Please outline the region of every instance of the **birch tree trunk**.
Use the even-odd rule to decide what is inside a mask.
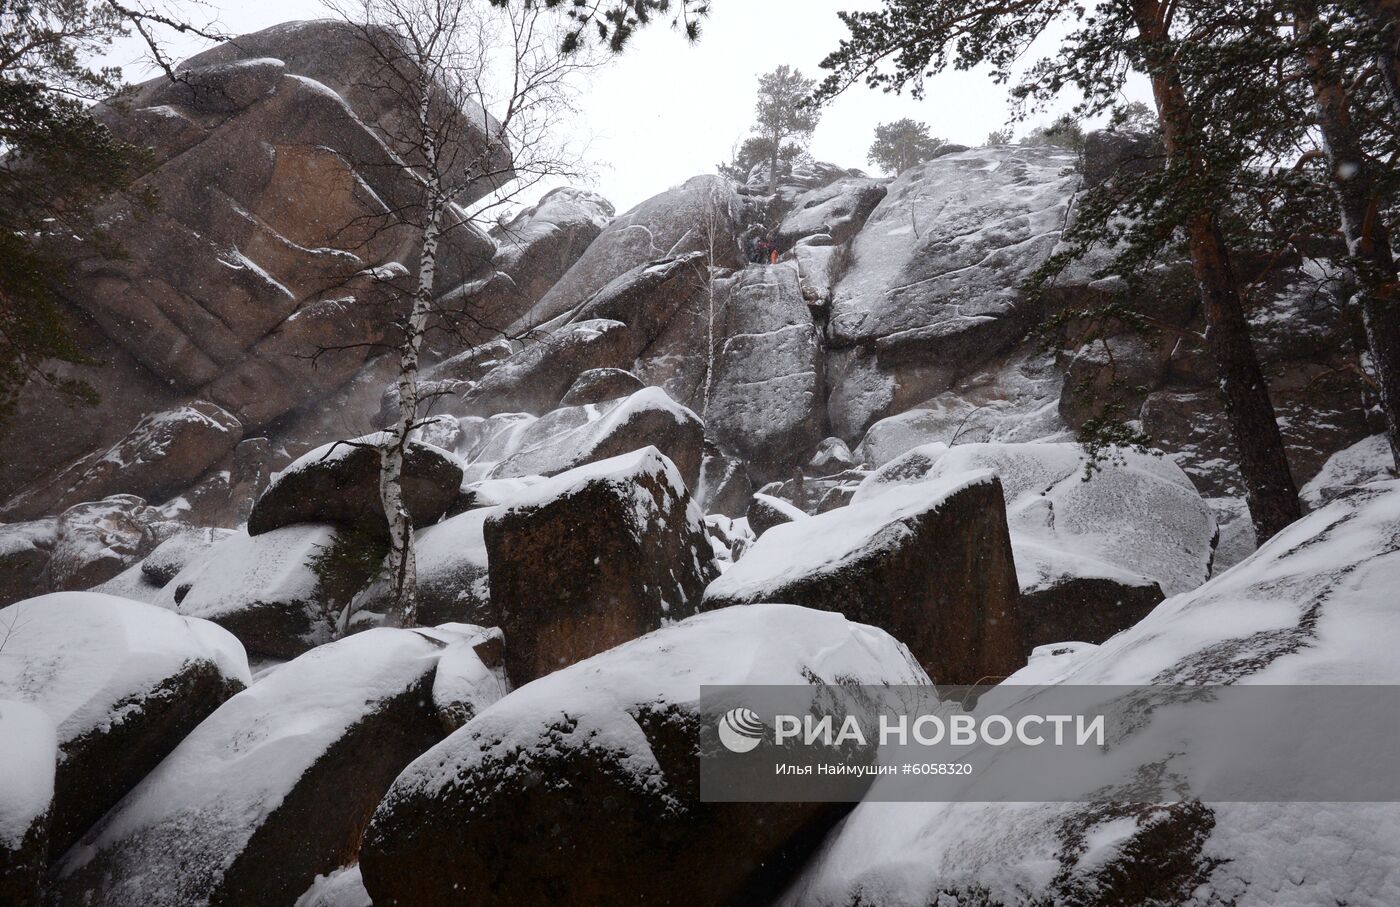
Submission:
[[[1237,452],[1251,514],[1260,545],[1301,516],[1301,508],[1267,385],[1251,340],[1247,320],[1215,208],[1206,199],[1187,224],[1188,245],[1207,323],[1206,344],[1218,369],[1227,420]],[[1199,186],[1206,165],[1196,148],[1194,129],[1186,95],[1172,59],[1169,12],[1162,0],[1136,0],[1133,10],[1140,37],[1154,52],[1149,74],[1169,160]]]
[[[1390,238],[1379,208],[1376,175],[1363,152],[1360,138],[1352,122],[1342,75],[1329,48],[1320,41],[1312,41],[1305,55],[1322,136],[1348,250],[1355,263],[1359,289],[1356,299],[1361,311],[1370,355],[1375,368],[1393,461],[1400,470],[1400,290],[1397,283],[1397,269]],[[1296,6],[1295,34],[1304,39],[1318,24],[1316,3],[1305,0]]]
[[[430,85],[425,76],[420,83],[420,103],[419,114],[425,164],[424,211],[416,288],[400,351],[399,372],[396,385],[399,415],[381,450],[380,494],[388,522],[390,549],[387,560],[391,597],[391,619],[396,626],[411,627],[417,623],[417,583],[413,525],[403,497],[402,474],[410,434],[418,418],[419,391],[418,384],[420,351],[433,305],[433,291],[442,213],[445,204],[435,136],[429,121]]]

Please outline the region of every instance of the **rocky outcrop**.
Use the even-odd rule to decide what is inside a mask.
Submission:
[[[914,684],[927,682],[902,645],[881,631],[829,614],[781,605],[765,605],[695,616],[519,689],[408,766],[376,810],[361,850],[362,877],[375,905],[426,907],[477,901],[531,907],[633,903],[685,905],[768,902],[826,829],[846,811],[842,804],[701,803],[699,787],[700,723],[713,720],[699,711],[701,684],[785,684],[821,688],[835,684]]]
[[[805,512],[784,500],[765,493],[755,493],[752,497],[745,513],[748,524],[755,537],[761,537],[769,530],[777,526],[804,520],[808,516]]]
[[[1074,163],[1074,155],[1055,148],[1001,146],[942,156],[900,174],[851,245],[850,260],[834,290],[828,331],[830,346],[827,383],[830,389],[830,420],[836,434],[852,442],[874,421],[911,407],[951,387],[955,381],[1018,341],[1040,316],[1022,295],[1020,284],[1055,248],[1078,177],[1062,173]]]
[[[573,266],[520,321],[516,328],[534,327],[566,313],[623,274],[650,261],[710,250],[710,232],[717,236],[715,267],[736,267],[742,264],[742,254],[736,240],[742,228],[743,207],[731,184],[719,176],[700,176],[649,200],[613,220],[592,243]]]
[[[595,404],[629,396],[645,387],[641,380],[629,371],[612,368],[591,369],[581,373],[560,401],[561,407]]]
[[[654,448],[649,448],[572,470],[527,490],[505,510],[485,520],[485,540],[490,568],[490,599],[507,639],[506,664],[508,677],[517,686],[654,630],[665,620],[676,620],[696,612],[705,586],[716,574],[712,552],[697,510],[676,468]]]
[[[775,243],[782,252],[806,238],[823,235],[836,244],[847,242],[858,233],[871,213],[886,195],[888,180],[859,177],[844,177],[824,186],[810,190],[795,199],[789,212],[780,225],[775,235]]]
[[[31,703],[52,720],[60,750],[48,834],[48,858],[56,858],[151,771],[198,723],[251,681],[243,649],[231,635],[207,622],[179,617],[164,609],[100,594],[71,592],[29,599],[0,610],[0,625],[6,628],[5,658],[0,662],[0,698]]]
[[[253,506],[248,523],[248,533],[254,536],[299,523],[333,523],[352,526],[369,519],[388,525],[379,488],[382,465],[380,451],[381,435],[330,443],[304,455],[279,473]],[[401,483],[404,504],[415,526],[431,525],[444,515],[456,500],[464,476],[461,467],[450,454],[426,443],[410,442],[405,455]]]
[[[406,764],[442,737],[431,702],[434,673],[447,640],[408,631],[378,628],[353,636],[291,661],[229,701],[200,724],[138,788],[120,804],[55,869],[55,902],[64,906],[98,900],[113,907],[174,907],[197,903],[289,905],[319,876],[354,858],[364,826],[383,793]]]
[[[939,684],[972,684],[1009,675],[1023,664],[1019,599],[1001,484],[987,471],[909,487],[904,494],[881,498],[768,529],[739,561],[706,589],[703,608],[710,610],[777,600],[837,612],[884,629],[905,643],[930,677]]]
[[[553,410],[582,372],[603,368],[627,368],[631,363],[631,343],[629,326],[621,322],[608,319],[576,321],[555,332],[527,340],[523,348],[493,368],[458,400],[451,401],[446,409],[458,415],[486,416],[518,412],[541,415]]]

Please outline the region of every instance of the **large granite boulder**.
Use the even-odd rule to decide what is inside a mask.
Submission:
[[[696,612],[705,586],[717,573],[701,515],[674,465],[652,446],[641,450],[577,468],[523,491],[507,508],[485,520],[491,602],[507,639],[506,668],[512,683],[523,684]]]
[[[1001,484],[985,470],[908,487],[900,495],[888,495],[768,529],[739,561],[706,588],[703,607],[706,611],[778,600],[836,612],[879,627],[904,642],[932,679],[940,684],[972,684],[1009,675],[1024,663],[1018,592]]]
[[[161,598],[164,588],[184,569],[205,556],[216,544],[237,533],[233,530],[188,527],[179,529],[169,538],[155,547],[147,556],[108,581],[92,587],[92,591],[155,604]]]
[[[45,713],[56,728],[59,753],[48,834],[48,858],[57,858],[158,764],[202,720],[251,681],[244,650],[230,634],[208,622],[180,617],[163,608],[94,593],[68,592],[28,599],[0,610],[0,631],[6,638],[0,665],[0,698],[30,703]]]
[[[279,473],[253,506],[248,522],[248,533],[254,536],[299,523],[330,523],[354,525],[368,518],[386,521],[380,489],[382,435],[378,434],[356,439],[333,442],[305,454]],[[431,525],[444,515],[456,499],[464,475],[461,466],[451,454],[429,444],[411,441],[407,449],[401,481],[404,503],[415,526]]]
[[[1252,557],[1193,591],[1170,598],[1142,623],[1045,675],[1033,665],[1011,683],[1051,685],[1004,687],[1031,714],[1061,696],[1058,687],[1106,690],[1108,714],[1131,714],[1115,743],[1083,758],[1053,789],[1053,802],[984,802],[1027,765],[982,746],[965,757],[987,768],[951,802],[912,804],[868,801],[858,806],[780,902],[786,905],[919,904],[1383,904],[1400,894],[1400,841],[1394,805],[1372,802],[1230,802],[1190,796],[1220,778],[1241,779],[1264,795],[1282,779],[1317,777],[1318,734],[1335,735],[1279,711],[1276,746],[1249,732],[1190,733],[1218,696],[1202,694],[1162,703],[1136,695],[1144,686],[1166,691],[1173,685],[1266,685],[1281,691],[1292,685],[1326,685],[1337,692],[1339,712],[1354,695],[1344,685],[1400,683],[1394,648],[1400,622],[1393,600],[1400,573],[1400,484],[1392,481],[1363,487],[1285,529]],[[1168,779],[1179,791],[1158,802],[1139,793],[1145,779]]]
[[[601,368],[586,371],[580,374],[560,401],[560,406],[576,406],[600,403],[629,396],[646,386],[630,371],[613,368]]]
[[[692,617],[534,682],[501,700],[404,770],[375,812],[360,853],[364,886],[379,907],[430,907],[468,903],[532,907],[634,903],[684,906],[768,902],[820,837],[847,810],[844,804],[700,802],[698,771],[701,684],[785,684],[820,688],[840,684],[920,684],[928,681],[901,644],[880,630],[848,621],[843,616],[782,605],[760,605]]]
[[[55,770],[59,755],[53,722],[43,710],[23,702],[0,699],[0,733],[5,741],[0,747],[0,813],[0,902],[13,907],[39,907],[42,903],[42,880],[48,863],[49,827],[53,805]]]
[[[828,329],[831,350],[829,355],[830,419],[836,434],[852,442],[875,420],[896,413],[949,388],[959,378],[1019,341],[1040,315],[1019,289],[1025,278],[1050,255],[1059,238],[1079,177],[1064,172],[1074,164],[1074,154],[1057,148],[998,146],[942,156],[900,174],[851,245],[850,260],[834,290]]]
[[[379,628],[324,646],[276,669],[210,715],[55,868],[54,902],[72,906],[97,901],[112,907],[173,907],[196,904],[289,905],[317,878],[353,860],[364,825],[386,789],[406,764],[442,737],[431,694],[438,661],[452,635]]]
[[[714,232],[716,259],[712,264],[718,267],[740,267],[743,257],[737,241],[740,232],[743,207],[731,184],[720,176],[700,176],[644,202],[613,220],[577,261],[515,327],[521,328],[538,326],[570,310],[627,271],[654,260],[696,252],[710,253],[710,232]]]
[[[97,451],[67,467],[52,479],[9,503],[0,513],[9,518],[24,519],[58,511],[74,504],[101,499],[119,493],[133,494],[157,502],[190,484],[232,450],[242,438],[243,426],[220,406],[204,401],[194,401],[180,407],[146,416],[124,437],[105,450]]]

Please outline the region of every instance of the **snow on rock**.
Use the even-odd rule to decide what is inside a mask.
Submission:
[[[1319,904],[1387,905],[1400,902],[1400,811],[1393,803],[1180,803],[1121,810],[1102,799],[1076,803],[862,803],[840,827],[781,904],[814,907],[855,904],[912,905],[947,902],[989,904],[1136,903],[1149,891],[1157,902],[1222,907],[1308,907]],[[1287,528],[1245,561],[1197,589],[1168,599],[1148,619],[1096,648],[1074,654],[1067,669],[1044,678],[1061,684],[1396,684],[1400,674],[1394,652],[1400,629],[1394,591],[1400,579],[1400,481],[1364,486]],[[1284,772],[1294,759],[1313,758],[1301,748],[1240,752],[1225,735],[1197,736],[1161,769],[1194,779],[1201,772]],[[1083,775],[1095,790],[1131,783],[1141,767],[1132,761],[1136,746],[1119,746],[1102,753],[1103,768]],[[1180,741],[1174,719],[1164,711],[1150,714],[1134,735]],[[980,783],[996,784],[998,763],[992,760]],[[1085,844],[1092,839],[1105,846],[1086,860]],[[1086,792],[1065,790],[1067,799]],[[979,799],[971,787],[965,800]]]
[[[735,902],[743,892],[753,899],[788,875],[807,850],[796,833],[832,825],[845,809],[830,805],[700,803],[696,771],[696,707],[702,684],[922,684],[928,680],[903,646],[884,632],[832,614],[784,605],[760,605],[693,616],[517,689],[407,767],[376,811],[360,853],[364,881],[375,902],[419,905],[488,902],[518,904],[571,903],[660,903],[698,905]]]
[[[828,236],[833,243],[843,243],[857,234],[873,210],[885,197],[889,180],[865,177],[844,177],[822,187],[810,190],[794,199],[791,211],[783,220],[776,234],[777,245],[784,250],[807,237],[821,235]]]
[[[903,491],[770,528],[739,560],[705,590],[704,610],[779,600],[843,614],[884,629],[909,646],[928,674],[940,683],[975,683],[985,678],[1007,676],[1024,662],[1018,595],[1001,485],[991,473],[983,470],[910,486]]]
[[[774,527],[788,523],[799,522],[808,518],[808,514],[787,501],[772,495],[761,493],[753,494],[745,515],[749,526],[755,537],[759,537]]]
[[[830,421],[837,434],[851,441],[875,420],[899,412],[950,388],[960,376],[1015,344],[1039,316],[1019,290],[1026,277],[1052,252],[1059,238],[1079,176],[1067,172],[1075,162],[1074,153],[1055,148],[998,146],[945,155],[901,173],[851,244],[850,264],[834,290],[829,325],[832,354]]]
[[[705,443],[698,483],[695,489],[696,500],[706,513],[737,517],[745,513],[751,499],[753,487],[745,465],[741,459],[721,449],[717,444],[707,439]]]
[[[499,506],[473,509],[415,533],[415,554],[417,570],[418,623],[430,626],[453,621],[494,623],[489,584],[487,552],[484,535],[484,526],[487,519],[501,511]],[[385,614],[389,611],[391,590],[386,579],[380,577],[355,596],[352,611]]]
[[[255,536],[297,523],[330,523],[354,525],[369,517],[385,518],[379,486],[381,467],[380,446],[387,441],[388,433],[380,432],[365,437],[329,443],[304,454],[275,476],[254,505],[248,521],[248,533]],[[462,465],[452,453],[425,443],[409,441],[401,478],[404,504],[416,526],[430,525],[440,519],[455,502],[463,477]]]
[[[1352,488],[1395,476],[1395,462],[1386,435],[1382,433],[1372,436],[1333,454],[1322,467],[1318,474],[1301,489],[1300,495],[1305,505],[1315,509],[1330,502]]]
[[[30,703],[46,713],[55,726],[60,749],[49,852],[58,855],[178,744],[207,715],[251,681],[244,649],[231,634],[209,622],[178,616],[162,608],[97,593],[65,592],[29,599],[0,610],[0,698]]]
[[[650,446],[656,447],[676,465],[688,487],[697,487],[703,454],[704,426],[694,412],[672,400],[663,389],[650,386],[621,399],[598,404],[559,408],[531,424],[520,437],[516,451],[491,471],[490,478],[513,478],[534,475],[550,475]]]
[[[1159,584],[1167,595],[1197,587],[1208,577],[1216,526],[1210,510],[1183,472],[1166,458],[1121,449],[1086,481],[1084,454],[1075,443],[967,444],[948,448],[940,443],[917,448],[886,464],[865,480],[853,499],[857,502],[871,500],[893,490],[970,471],[992,468],[1003,481],[1014,548],[1025,543],[1025,554],[1017,553],[1018,573],[1023,591],[1032,592],[1052,586],[1064,576],[1092,576],[1144,585],[1143,579]]]
[[[213,546],[235,534],[235,530],[212,528],[188,527],[178,531],[151,551],[144,559],[106,582],[94,587],[93,591],[150,603],[159,603],[163,589],[179,572],[196,560],[203,557]]]
[[[717,573],[701,516],[675,466],[653,446],[576,468],[524,490],[507,508],[486,518],[484,533],[490,569],[490,597],[507,641],[506,667],[512,683],[524,683],[695,612],[705,585]]]
[[[454,731],[510,692],[504,669],[504,636],[498,628],[456,625],[463,637],[450,643],[440,659],[432,691],[433,702],[447,732]]]
[[[629,396],[645,386],[638,377],[629,371],[614,368],[590,369],[581,373],[560,401],[560,406],[578,406],[593,403],[600,403]]]
[[[0,902],[13,907],[37,907],[41,902],[41,882],[48,860],[48,831],[54,792],[55,767],[58,756],[57,741],[53,723],[44,711],[26,703],[0,699]]]
[[[47,564],[53,547],[58,540],[58,518],[50,517],[44,519],[19,523],[0,524],[0,606],[29,597],[42,590],[44,569]]]
[[[450,401],[448,410],[457,416],[488,416],[519,411],[541,416],[553,409],[582,372],[600,368],[628,368],[632,360],[632,341],[629,326],[617,320],[598,318],[570,323],[542,336],[533,335],[523,348],[495,367],[459,399]]]
[[[190,907],[209,904],[293,903],[319,876],[334,871],[355,854],[361,830],[377,802],[402,767],[442,737],[431,703],[431,686],[444,643],[429,633],[379,628],[319,647],[267,674],[210,715],[64,858],[55,871],[57,904],[85,904],[95,897],[109,907]]]
[[[344,588],[326,588],[312,567],[312,559],[332,548],[336,542],[336,527],[320,525],[293,525],[251,537],[241,530],[211,548],[206,554],[179,572],[161,592],[157,602],[182,614],[212,621],[229,630],[253,653],[291,658],[332,638],[337,609],[347,603],[367,577],[345,577]]]
[[[526,413],[503,413],[488,417],[462,417],[457,420],[461,432],[456,448],[458,454],[466,464],[464,471],[464,483],[476,483],[486,479],[499,463],[507,459],[520,449],[524,436],[538,417]]]
[[[325,875],[318,875],[312,885],[296,902],[295,907],[374,907],[364,887],[358,864],[335,870]]]

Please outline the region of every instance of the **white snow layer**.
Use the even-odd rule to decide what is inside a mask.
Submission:
[[[113,885],[128,891],[122,903],[138,903],[140,893],[160,891],[176,898],[191,898],[224,873],[262,822],[276,809],[309,768],[378,702],[393,698],[418,683],[443,652],[441,643],[419,632],[383,628],[370,630],[312,650],[260,678],[258,682],[225,702],[205,720],[62,859],[57,872],[63,878],[82,868],[102,851],[119,846],[128,851],[121,863],[129,872],[113,880]],[[181,881],[193,886],[193,892],[179,890]],[[145,875],[162,879],[158,885]]]
[[[643,703],[698,703],[701,685],[806,685],[815,677],[825,683],[926,684],[930,681],[902,643],[877,628],[851,622],[840,615],[788,605],[756,605],[701,614],[663,628],[527,684],[489,708],[405,769],[385,800],[411,790],[436,795],[451,786],[459,771],[475,767],[487,756],[521,750],[522,757],[510,771],[529,771],[529,749],[537,745],[551,726],[559,747],[586,746],[625,754],[621,764],[641,777],[659,770],[645,736],[632,716]]]
[[[22,601],[0,610],[0,697],[32,703],[47,713],[56,726],[60,744],[124,721],[121,703],[139,709],[139,697],[181,671],[187,663],[198,661],[211,663],[229,680],[251,683],[245,650],[234,636],[211,622],[180,616],[156,606],[92,592],[60,592]]]
[[[747,599],[767,595],[777,588],[804,577],[833,572],[871,552],[895,545],[912,532],[902,521],[925,512],[937,510],[947,498],[967,488],[994,480],[991,472],[984,470],[964,473],[911,485],[897,493],[881,496],[768,529],[739,560],[707,588],[706,597]]]
[[[1046,588],[1063,576],[1104,577],[1132,586],[1157,582],[1168,596],[1198,587],[1208,577],[1216,528],[1213,513],[1183,472],[1170,459],[1121,449],[1086,480],[1083,449],[1075,443],[968,444],[951,447],[938,443],[916,448],[888,463],[864,480],[852,499],[855,504],[896,492],[904,494],[921,483],[973,470],[992,469],[1002,480],[1019,579],[1023,592]]]
[[[1192,683],[1322,684],[1400,684],[1400,617],[1395,590],[1400,587],[1400,480],[1367,485],[1285,529],[1244,562],[1193,591],[1170,598],[1143,621],[1098,647],[1065,653],[1068,669],[1040,672],[1036,663],[1016,677],[1018,683],[1054,682],[1077,685]],[[838,827],[782,901],[783,905],[939,904],[940,889],[986,888],[990,903],[1050,903],[1049,886],[1058,869],[1064,823],[1092,808],[1089,803],[883,803],[866,801]],[[1400,803],[1210,803],[1215,818],[1200,857],[1215,863],[1189,903],[1237,907],[1314,907],[1323,903],[1375,907],[1400,904]],[[1292,760],[1316,758],[1298,746],[1241,752],[1225,733],[1193,736],[1170,768],[1190,778],[1286,771]],[[1133,775],[1132,747],[1120,745],[1097,756],[1080,794]],[[976,784],[996,784],[998,773],[1024,770],[1013,760],[990,760],[988,771],[971,781],[964,800],[976,801]],[[1175,741],[1170,709],[1161,709],[1137,733]],[[1093,830],[1104,838],[1124,832],[1100,822]]]
[[[241,530],[213,546],[207,553],[181,570],[162,591],[157,603],[189,615],[213,619],[236,612],[257,601],[276,602],[313,601],[319,580],[308,565],[308,559],[334,543],[335,527],[313,524],[297,524],[251,537]],[[177,606],[175,600],[176,591],[188,585],[190,589]]]
[[[1307,507],[1316,508],[1329,502],[1349,489],[1367,483],[1392,477],[1395,473],[1395,463],[1386,435],[1382,433],[1367,438],[1330,456],[1317,475],[1302,488],[1300,496]]]
[[[336,870],[326,875],[317,876],[311,887],[298,899],[294,907],[373,907],[372,901],[364,886],[359,866],[356,864]]]
[[[35,821],[49,809],[54,793],[54,781],[57,758],[57,739],[53,722],[42,709],[23,702],[0,700],[0,849],[16,850]]]

